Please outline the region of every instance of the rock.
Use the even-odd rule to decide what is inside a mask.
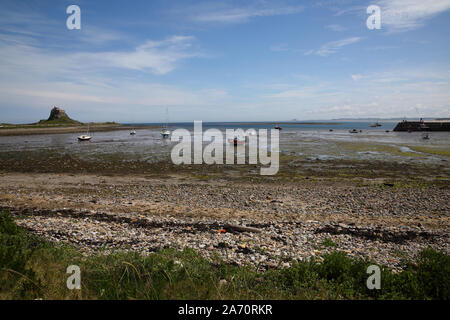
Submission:
[[[52,110],[51,109],[50,115],[47,121],[57,120],[60,119],[65,118],[69,118],[65,111],[55,106]]]
[[[222,286],[227,284],[227,280],[225,279],[221,279],[219,282],[219,286]]]

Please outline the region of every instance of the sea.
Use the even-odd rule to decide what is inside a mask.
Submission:
[[[415,162],[443,164],[450,160],[444,153],[427,152],[431,150],[450,151],[450,132],[430,132],[428,140],[423,139],[421,132],[392,132],[397,121],[380,121],[381,126],[372,128],[369,121],[308,121],[307,124],[280,122],[281,127],[279,145],[279,151],[284,154],[296,156],[308,160],[334,160],[343,159],[396,161],[401,162]],[[173,147],[177,143],[161,137],[160,133],[163,123],[134,123],[125,125],[136,130],[136,135],[130,135],[129,130],[120,130],[101,132],[92,132],[93,139],[89,142],[78,142],[77,136],[84,132],[82,128],[79,133],[45,134],[17,136],[0,136],[0,152],[55,152],[88,159],[105,159],[113,155],[119,155],[124,159],[132,160],[155,161],[168,158]],[[274,124],[254,122],[202,122],[203,131],[213,128],[221,130],[240,128],[244,130],[252,129],[273,129]],[[169,130],[183,128],[193,132],[193,121],[183,123],[169,123]],[[349,133],[351,129],[356,129],[359,133]]]

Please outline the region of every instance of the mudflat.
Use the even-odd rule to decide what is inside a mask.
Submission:
[[[321,257],[323,253],[339,250],[356,257],[364,257],[395,269],[401,268],[402,258],[414,258],[423,248],[432,247],[448,254],[450,250],[450,191],[445,166],[409,165],[375,161],[315,161],[302,164],[291,157],[282,157],[280,174],[272,177],[262,177],[254,173],[259,171],[253,165],[219,166],[198,165],[174,166],[169,160],[152,163],[140,161],[123,161],[119,157],[101,161],[75,159],[67,155],[38,157],[35,153],[20,152],[14,157],[0,157],[0,206],[9,210],[17,219],[17,223],[33,233],[54,242],[72,243],[88,254],[99,249],[136,251],[145,254],[165,248],[193,248],[209,259],[218,255],[227,262],[240,265],[252,265],[264,269],[290,266],[289,261]]]

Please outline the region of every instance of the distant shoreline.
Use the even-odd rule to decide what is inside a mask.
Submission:
[[[334,122],[240,122],[234,123],[233,121],[233,125],[341,125],[344,123]]]
[[[32,127],[28,128],[24,127],[8,128],[6,127],[0,128],[0,136],[15,136],[26,135],[49,134],[76,133],[81,133],[87,131],[87,125],[83,126],[65,126],[43,127]],[[127,125],[116,124],[114,125],[93,125],[89,127],[89,131],[92,132],[113,131],[120,130],[130,130],[131,126]],[[139,129],[147,128],[157,128],[157,126],[147,126],[143,127],[139,127]]]

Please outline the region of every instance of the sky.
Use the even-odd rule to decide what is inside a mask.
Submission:
[[[450,0],[370,0],[266,1],[262,0],[236,1],[144,0],[127,1],[1,0],[0,8],[0,123],[28,123],[47,118],[53,105],[61,107],[73,118],[82,121],[115,121],[125,123],[163,122],[168,107],[170,122],[211,121],[249,121],[316,120],[342,118],[450,117]],[[81,29],[68,30],[66,22],[70,15],[65,11],[69,5],[78,5],[81,10]],[[366,26],[368,5],[378,5],[381,10],[381,29],[371,29]]]

